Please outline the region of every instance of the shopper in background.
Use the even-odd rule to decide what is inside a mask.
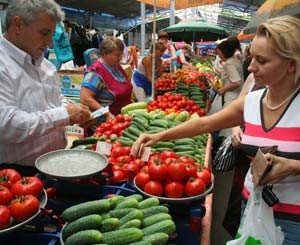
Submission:
[[[192,48],[193,47],[189,44],[184,44],[184,46],[180,49],[176,51],[176,58],[173,62],[174,67],[175,71],[177,69],[182,69],[184,65],[188,67],[192,67],[192,64],[188,62],[186,56],[191,52]]]
[[[172,71],[172,63],[176,58],[176,50],[175,48],[169,40],[169,37],[167,32],[161,31],[158,35],[158,41],[164,43],[166,47],[166,49],[162,57],[165,71]]]
[[[90,118],[90,112],[85,105],[73,103],[68,103],[61,94],[60,89],[60,83],[55,66],[44,58],[45,49],[52,44],[52,35],[56,27],[56,23],[62,21],[64,15],[59,6],[52,0],[33,0],[29,1],[19,0],[13,0],[9,5],[7,9],[6,22],[6,31],[0,38],[0,78],[1,82],[0,99],[0,133],[1,137],[0,146],[0,168],[11,167],[15,164],[34,167],[36,158],[43,154],[55,150],[66,147],[65,126],[75,124],[81,124]],[[35,168],[30,168],[33,172]]]
[[[128,60],[129,61],[126,63],[130,65],[132,70],[136,69],[138,66],[138,57],[137,50],[136,46],[128,46]]]
[[[146,98],[150,96],[152,91],[152,86],[154,86],[152,83],[152,75],[153,51],[153,47],[151,47],[150,51],[150,55],[147,56],[142,59],[138,66],[138,69],[134,71],[133,77],[134,89],[134,94],[135,96],[138,101],[146,101]],[[162,60],[161,58],[166,49],[166,47],[163,43],[159,42],[156,42],[155,45],[155,79],[157,79],[162,73]]]
[[[227,39],[231,45],[234,49],[235,50],[234,55],[235,57],[241,61],[242,64],[243,62],[243,56],[241,46],[239,40],[236,36],[229,36]]]
[[[267,20],[264,24],[259,25],[251,47],[252,60],[248,70],[253,73],[256,85],[264,85],[268,88],[252,92],[238,98],[225,108],[218,112],[209,116],[189,120],[175,127],[156,134],[142,134],[132,147],[132,155],[136,156],[142,146],[151,146],[162,140],[172,140],[185,137],[189,137],[221,129],[246,124],[241,146],[249,156],[254,156],[259,147],[276,145],[278,149],[276,155],[268,153],[264,155],[272,166],[270,171],[262,181],[261,185],[273,184],[273,191],[279,200],[280,204],[273,207],[276,225],[280,225],[285,237],[284,244],[299,244],[300,236],[300,197],[299,193],[300,179],[300,117],[299,113],[300,93],[300,20],[289,15]],[[246,175],[244,195],[246,199],[253,190],[253,186],[251,170]],[[210,237],[219,236],[215,232]]]
[[[122,41],[116,37],[109,36],[104,38],[100,46],[100,59],[98,59],[88,68],[81,86],[80,99],[81,103],[89,107],[92,112],[103,107],[109,107],[109,111],[107,112],[101,117],[90,123],[96,125],[106,120],[113,119],[116,115],[120,113],[122,107],[130,103],[131,103],[132,85],[129,79],[120,64],[123,54],[124,46]]]

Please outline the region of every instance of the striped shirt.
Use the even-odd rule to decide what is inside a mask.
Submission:
[[[242,141],[242,149],[244,149],[249,156],[254,156],[258,147],[273,146],[279,146],[276,155],[292,159],[300,159],[300,115],[298,114],[300,101],[300,92],[295,96],[289,104],[278,120],[275,125],[268,129],[263,124],[262,100],[266,94],[266,89],[262,89],[248,94],[245,100],[244,110],[245,130]],[[278,183],[273,185],[273,191],[279,199],[281,205],[276,205],[273,207],[275,212],[282,214],[295,215],[299,220],[300,214],[300,197],[299,193],[300,181],[300,175],[295,176],[289,176]],[[244,196],[247,198],[249,194],[253,189],[252,176],[249,169],[245,181]]]
[[[60,85],[58,76],[55,67],[48,61],[42,57],[33,64],[31,57],[1,36],[0,39],[0,79],[1,83],[0,96],[0,163],[13,163],[23,165],[34,166],[36,158],[45,153],[54,150],[60,149],[66,147],[66,141],[64,128],[69,122],[69,116],[67,110],[62,105],[67,102],[60,93]]]

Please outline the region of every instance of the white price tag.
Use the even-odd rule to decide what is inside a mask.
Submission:
[[[96,147],[96,152],[97,152],[104,155],[110,155],[111,153],[111,151],[112,145],[109,143],[101,141],[98,141]]]
[[[145,162],[148,162],[150,154],[151,154],[151,147],[143,147],[139,155],[141,159]]]

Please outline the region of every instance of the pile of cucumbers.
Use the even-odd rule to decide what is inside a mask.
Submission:
[[[62,230],[61,234],[64,245],[98,244],[117,245],[123,245],[127,244],[134,245],[162,245],[167,243],[170,234],[176,231],[176,227],[167,207],[159,204],[159,200],[155,197],[151,197],[144,199],[142,195],[138,194],[134,194],[126,197],[120,195],[105,199],[90,201],[86,202],[70,207],[63,211],[62,218],[66,223]]]

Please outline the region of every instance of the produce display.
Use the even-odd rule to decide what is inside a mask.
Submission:
[[[0,171],[0,230],[12,227],[30,218],[38,212],[40,208],[40,202],[39,198],[43,190],[43,182],[35,176],[23,177],[14,169],[5,169]]]
[[[66,222],[61,234],[62,240],[65,245],[74,244],[78,245],[85,244],[103,244],[112,245],[135,244],[146,244],[163,245],[168,241],[169,235],[176,231],[176,227],[167,207],[160,204],[158,199],[153,197],[144,199],[142,195],[138,194],[134,194],[126,197],[121,195],[117,195],[109,198],[85,202],[68,208],[63,211],[62,216],[63,221]]]

